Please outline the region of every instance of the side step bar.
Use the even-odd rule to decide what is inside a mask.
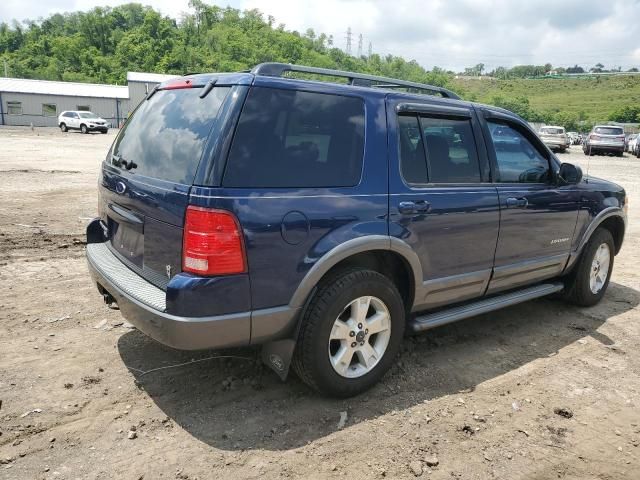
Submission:
[[[419,316],[410,322],[409,326],[412,332],[419,332],[464,319],[489,312],[554,293],[563,289],[564,285],[559,282],[539,285],[515,291],[494,297],[477,301],[469,304]]]

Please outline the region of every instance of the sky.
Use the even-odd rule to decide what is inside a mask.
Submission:
[[[481,63],[485,63],[485,70],[522,64],[550,64],[565,67],[577,64],[589,68],[599,62],[608,67],[640,67],[640,0],[370,0],[205,0],[206,3],[243,9],[257,8],[291,30],[303,32],[308,28],[334,36],[334,45],[345,50],[348,27],[352,32],[352,53],[357,54],[359,34],[364,38],[362,51],[366,54],[371,41],[374,53],[399,55],[407,59],[414,59],[427,68],[435,66],[456,71]],[[58,12],[86,10],[98,5],[116,5],[129,2],[120,0],[94,0],[90,2],[75,0],[0,0],[0,21],[34,19]],[[181,13],[189,11],[188,0],[156,0],[152,2],[141,0],[171,17],[180,18]]]

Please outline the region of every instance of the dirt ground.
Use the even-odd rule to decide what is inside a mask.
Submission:
[[[96,211],[96,173],[114,135],[62,133],[52,129],[0,128],[0,479],[123,479],[350,478],[509,479],[640,479],[640,275],[639,270],[640,160],[633,158],[592,157],[590,173],[621,183],[630,195],[630,224],[606,297],[597,307],[580,309],[546,298],[430,331],[404,341],[402,356],[383,382],[362,396],[340,401],[318,397],[293,376],[284,384],[256,361],[256,349],[240,349],[227,353],[237,358],[207,360],[178,368],[146,371],[212,356],[214,352],[184,353],[165,348],[128,326],[118,311],[106,308],[89,278],[84,258],[83,227]],[[560,158],[588,166],[579,146]]]

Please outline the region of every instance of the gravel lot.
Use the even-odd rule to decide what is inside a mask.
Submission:
[[[513,479],[640,479],[640,315],[639,232],[640,190],[640,161],[635,158],[591,157],[590,173],[621,183],[630,195],[630,226],[606,296],[599,306],[582,310],[547,298],[440,328],[404,341],[402,356],[382,383],[363,396],[341,401],[319,398],[293,376],[284,384],[256,362],[256,349],[225,352],[242,358],[214,359],[178,368],[146,371],[212,356],[212,352],[185,353],[163,348],[127,325],[118,311],[106,308],[89,279],[84,257],[83,227],[96,211],[96,181],[99,165],[114,135],[84,134],[2,127],[0,135],[0,479],[73,479],[346,478]],[[560,158],[588,166],[579,146]]]

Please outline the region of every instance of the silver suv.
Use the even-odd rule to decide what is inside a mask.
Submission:
[[[622,156],[625,149],[625,136],[623,128],[619,126],[605,125],[597,125],[592,128],[583,145],[583,150],[585,155],[590,155],[606,153],[612,153],[618,156]]]
[[[58,118],[58,124],[62,132],[66,132],[73,129],[79,130],[83,133],[88,133],[92,131],[99,131],[104,134],[106,134],[110,125],[107,121],[94,113],[89,111],[63,111]]]
[[[558,126],[545,126],[540,129],[539,135],[544,144],[551,150],[564,152],[570,145],[569,138],[565,131],[564,127]]]

